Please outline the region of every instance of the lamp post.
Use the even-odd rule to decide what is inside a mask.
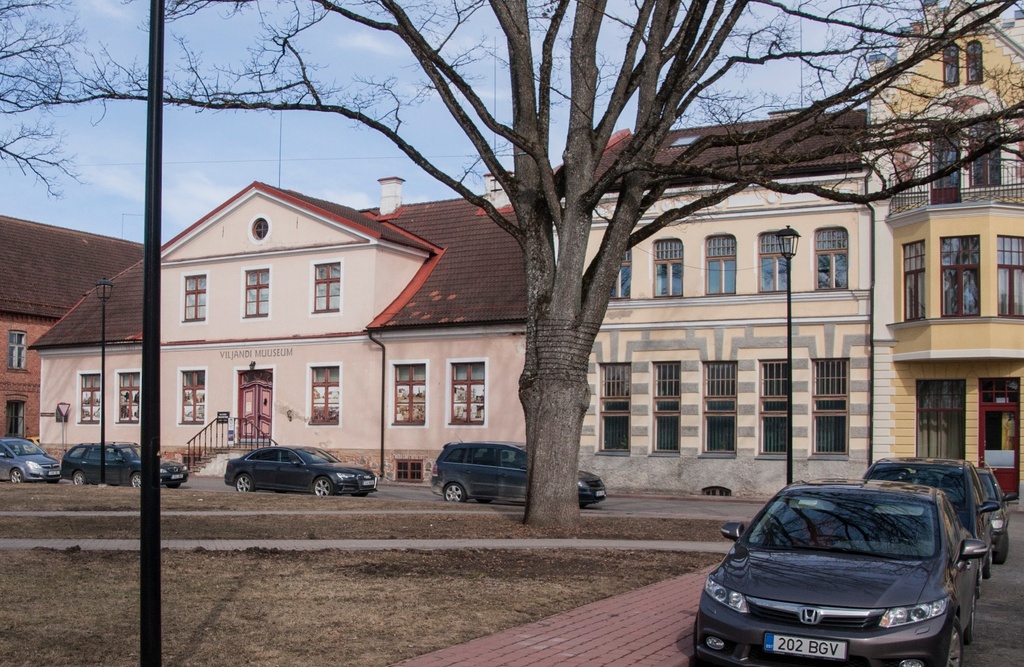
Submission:
[[[100,395],[101,400],[100,411],[100,484],[105,484],[106,449],[105,444],[106,391],[105,368],[106,332],[106,304],[110,297],[113,285],[112,281],[106,278],[101,278],[96,283],[97,296],[101,302],[101,362]]]
[[[776,238],[780,248],[780,253],[786,261],[787,347],[787,366],[786,377],[787,393],[786,470],[786,485],[793,483],[793,382],[792,378],[793,350],[792,303],[792,285],[791,266],[792,258],[795,256],[800,235],[788,225],[785,229],[776,232]]]

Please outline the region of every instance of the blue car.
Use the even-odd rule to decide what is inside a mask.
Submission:
[[[51,483],[56,483],[60,481],[60,461],[48,455],[37,445],[26,439],[11,437],[0,438],[0,480],[7,480],[13,483],[45,481]]]

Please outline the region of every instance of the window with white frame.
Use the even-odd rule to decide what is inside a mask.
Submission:
[[[185,299],[184,320],[187,322],[204,321],[206,317],[207,293],[207,279],[206,275],[192,275],[185,277]]]
[[[455,363],[451,365],[452,378],[451,391],[451,401],[452,407],[451,424],[483,424],[485,420],[485,365],[482,361],[474,363]]]
[[[141,372],[125,372],[118,374],[118,423],[138,423],[140,418]]]
[[[7,364],[8,369],[17,370],[24,370],[27,366],[27,334],[23,331],[15,331],[13,330],[8,332],[8,341]]]
[[[246,301],[245,310],[245,318],[267,317],[269,313],[270,281],[270,269],[259,269],[257,270],[249,270],[245,272],[246,286],[245,297]]]
[[[848,232],[844,229],[827,229],[817,231],[815,236],[817,276],[817,290],[848,289]]]
[[[311,367],[311,411],[310,424],[321,425],[338,425],[340,421],[340,368],[336,366]]]
[[[181,372],[181,384],[182,390],[181,399],[182,405],[181,424],[205,424],[205,398],[206,392],[205,371],[197,370],[191,370]]]
[[[341,266],[340,262],[319,264],[314,267],[314,313],[322,313],[339,312],[341,295]]]
[[[706,240],[707,294],[736,294],[736,241],[734,236],[721,235],[711,237]]]
[[[101,376],[99,373],[81,374],[80,379],[81,398],[80,423],[99,423],[102,406],[101,381]]]
[[[787,270],[787,261],[781,253],[782,245],[775,233],[764,233],[759,236],[759,271],[760,275],[759,288],[761,292],[785,291],[788,283]]]
[[[395,364],[394,399],[394,424],[419,425],[425,424],[426,388],[426,364],[418,363],[414,364]]]
[[[680,296],[682,292],[683,266],[683,246],[682,241],[675,239],[657,241],[654,245],[655,263],[655,296]]]

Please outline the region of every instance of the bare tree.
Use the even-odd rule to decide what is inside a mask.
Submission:
[[[523,247],[528,296],[527,346],[519,393],[526,416],[529,467],[528,524],[573,526],[579,519],[575,483],[581,428],[589,404],[588,361],[624,251],[669,225],[678,224],[750,186],[861,203],[882,199],[958,168],[992,148],[1022,138],[1017,125],[1003,121],[1020,117],[1019,102],[968,114],[901,109],[890,102],[884,122],[865,123],[865,107],[895,89],[914,90],[913,71],[950,44],[985,30],[1014,3],[990,1],[915,4],[900,0],[589,0],[521,0],[375,1],[287,0],[270,7],[248,0],[176,0],[168,15],[186,20],[203,13],[228,18],[251,11],[264,31],[243,61],[208,66],[180,34],[183,61],[168,87],[168,103],[210,109],[302,110],[336,114],[380,133],[427,173],[482,209]],[[442,104],[479,159],[475,166],[495,176],[510,198],[515,216],[503,213],[467,185],[467,170],[446,171],[409,138],[415,105],[426,100]],[[338,66],[307,51],[308,38],[333,27],[337,31],[358,29],[379,35],[406,49],[422,76],[374,78],[349,71],[343,84],[328,77]],[[891,178],[897,155],[921,157],[900,147],[926,145],[934,136],[956,136],[979,123],[999,121],[984,141],[935,174],[903,169],[904,179]],[[853,155],[860,177],[874,173],[879,184],[870,194],[785,178],[795,166],[818,161],[839,161]],[[93,96],[106,99],[145,99],[145,72],[105,63],[94,74]],[[512,100],[508,121],[493,111],[474,83],[480,57],[502,59],[502,92]],[[753,77],[798,77],[805,78],[798,99],[753,91]],[[673,127],[716,125],[682,148],[664,150]],[[651,210],[669,188],[692,185],[689,203],[658,214]],[[599,247],[588,257],[598,208],[603,212]],[[498,25],[502,42],[491,52],[487,31]],[[787,107],[797,110],[756,123],[744,122]],[[615,132],[624,125],[632,130],[625,138]]]
[[[57,181],[61,175],[73,176],[69,161],[62,151],[62,136],[44,116],[46,109],[62,99],[76,94],[69,89],[67,76],[74,71],[74,54],[82,36],[72,21],[62,20],[69,4],[66,0],[0,0],[0,113],[8,117],[8,122],[0,130],[0,160],[15,166],[24,174],[30,174],[46,186],[51,195],[59,195]]]

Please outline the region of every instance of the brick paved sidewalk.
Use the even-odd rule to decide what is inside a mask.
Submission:
[[[689,667],[693,653],[692,631],[699,598],[708,570],[681,576],[591,604],[526,625],[398,663],[402,667],[673,667]]]

